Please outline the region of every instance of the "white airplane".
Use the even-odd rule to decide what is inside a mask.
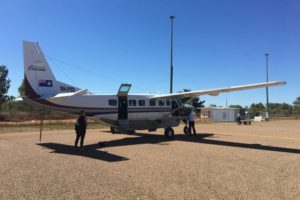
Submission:
[[[187,92],[176,93],[161,95],[145,95],[141,94],[131,95],[128,94],[131,87],[131,84],[121,84],[117,94],[105,95],[101,95],[89,93],[87,89],[81,89],[65,83],[57,81],[43,53],[38,44],[34,42],[24,41],[23,44],[24,55],[25,93],[23,100],[31,104],[41,107],[73,114],[78,114],[83,109],[88,117],[92,117],[101,123],[111,126],[111,132],[122,132],[138,130],[145,130],[154,131],[159,128],[164,128],[166,137],[171,139],[174,135],[174,130],[171,128],[178,126],[181,120],[187,119],[186,112],[180,112],[184,110],[189,112],[194,108],[190,105],[192,100],[202,95],[209,95],[216,96],[220,93],[242,90],[283,85],[287,83],[282,81],[269,82],[216,89],[191,91]]]

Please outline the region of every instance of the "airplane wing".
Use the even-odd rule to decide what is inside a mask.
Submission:
[[[162,95],[156,95],[150,98],[153,99],[172,99],[185,98],[189,98],[193,99],[199,97],[197,96],[206,95],[216,96],[222,93],[236,91],[243,90],[266,87],[273,86],[285,85],[287,83],[284,81],[275,81],[273,82],[269,82],[254,84],[245,85],[229,87],[225,88],[214,89],[206,90],[200,90],[187,92],[177,93]]]

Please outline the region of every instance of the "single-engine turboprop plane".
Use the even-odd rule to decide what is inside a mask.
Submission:
[[[85,89],[84,90],[62,82],[57,81],[43,53],[38,44],[34,42],[24,41],[23,44],[24,55],[25,91],[25,96],[22,97],[25,102],[48,109],[74,114],[78,114],[83,109],[87,116],[95,119],[99,122],[110,126],[112,132],[124,132],[138,130],[145,130],[154,131],[159,128],[164,128],[166,137],[171,139],[174,135],[174,130],[171,128],[178,126],[181,120],[185,120],[187,116],[186,111],[190,112],[193,108],[190,103],[196,98],[202,95],[209,95],[216,96],[220,93],[273,86],[277,86],[287,84],[283,81],[270,82],[207,90],[201,90],[161,95],[144,95],[140,94],[132,95],[128,94],[131,87],[131,84],[121,84],[117,94],[105,95],[92,94]]]

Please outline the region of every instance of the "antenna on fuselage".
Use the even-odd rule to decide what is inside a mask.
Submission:
[[[173,91],[173,21],[175,17],[176,16],[170,16],[171,22],[171,57],[170,72],[170,93],[174,92]]]

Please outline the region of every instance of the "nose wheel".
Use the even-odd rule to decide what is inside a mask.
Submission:
[[[167,139],[172,139],[174,136],[174,130],[170,127],[168,128],[166,128],[164,134]]]

